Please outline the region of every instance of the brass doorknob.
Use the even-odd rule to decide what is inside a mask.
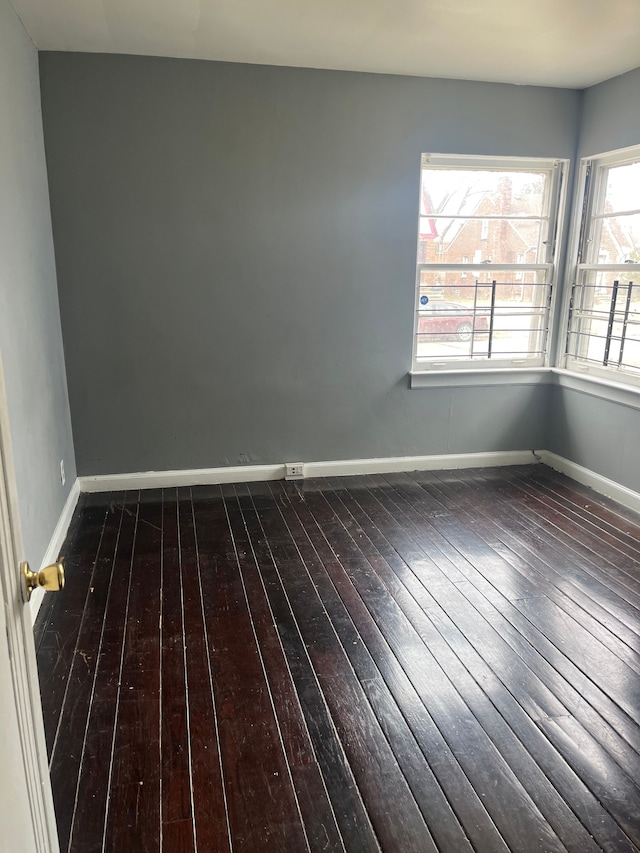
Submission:
[[[22,575],[24,579],[26,588],[26,601],[28,602],[34,589],[39,587],[49,591],[56,591],[62,589],[65,581],[63,563],[58,562],[48,566],[36,573],[31,571],[27,562],[22,562],[20,567]]]

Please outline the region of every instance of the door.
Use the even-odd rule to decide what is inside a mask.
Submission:
[[[23,602],[19,565],[28,555],[23,555],[22,548],[4,381],[0,362],[0,597],[3,605],[0,609],[0,850],[18,853],[58,853],[59,849],[48,769],[38,685],[34,644],[29,609]]]

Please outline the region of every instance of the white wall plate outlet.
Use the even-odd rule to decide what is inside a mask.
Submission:
[[[302,462],[296,463],[285,463],[285,480],[303,479],[304,475],[303,471],[304,467]]]

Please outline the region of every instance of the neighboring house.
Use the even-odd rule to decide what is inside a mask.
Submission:
[[[539,227],[536,220],[520,218],[507,220],[485,219],[480,217],[501,216],[523,217],[531,214],[531,200],[526,194],[514,195],[512,182],[507,176],[499,181],[497,193],[486,192],[480,195],[467,220],[439,218],[436,212],[431,219],[428,233],[421,233],[419,241],[419,263],[470,264],[470,272],[446,271],[428,274],[434,278],[423,280],[430,285],[443,288],[442,296],[448,299],[472,298],[472,289],[476,281],[491,282],[493,278],[504,283],[500,298],[526,302],[532,298],[532,284],[535,278],[535,272],[521,272],[492,274],[491,269],[483,269],[481,265],[538,263],[539,253]]]
[[[479,195],[474,207],[468,211],[469,219],[449,219],[434,210],[428,193],[423,187],[423,226],[419,236],[418,263],[459,264],[470,264],[470,272],[450,271],[422,273],[422,281],[427,289],[433,289],[444,299],[471,301],[476,282],[489,283],[494,279],[504,284],[500,287],[500,299],[527,303],[533,299],[533,289],[536,273],[524,271],[510,274],[498,271],[497,264],[534,264],[540,262],[539,229],[536,220],[523,218],[533,214],[532,195],[514,193],[512,182],[507,176],[499,181],[497,192],[485,192]],[[634,240],[618,216],[603,219],[598,255],[593,261],[603,263],[622,263],[632,258]],[[597,289],[609,292],[614,277],[620,278],[619,274],[598,273]],[[513,215],[514,219],[497,220],[484,217]],[[611,205],[607,204],[604,212],[613,213]]]

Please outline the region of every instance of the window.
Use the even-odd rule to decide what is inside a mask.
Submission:
[[[571,294],[566,364],[567,368],[628,381],[640,377],[640,147],[584,161],[583,168],[585,187],[575,280]]]
[[[422,155],[413,371],[484,367],[528,367],[545,364],[552,290],[555,279],[555,248],[564,161]]]

